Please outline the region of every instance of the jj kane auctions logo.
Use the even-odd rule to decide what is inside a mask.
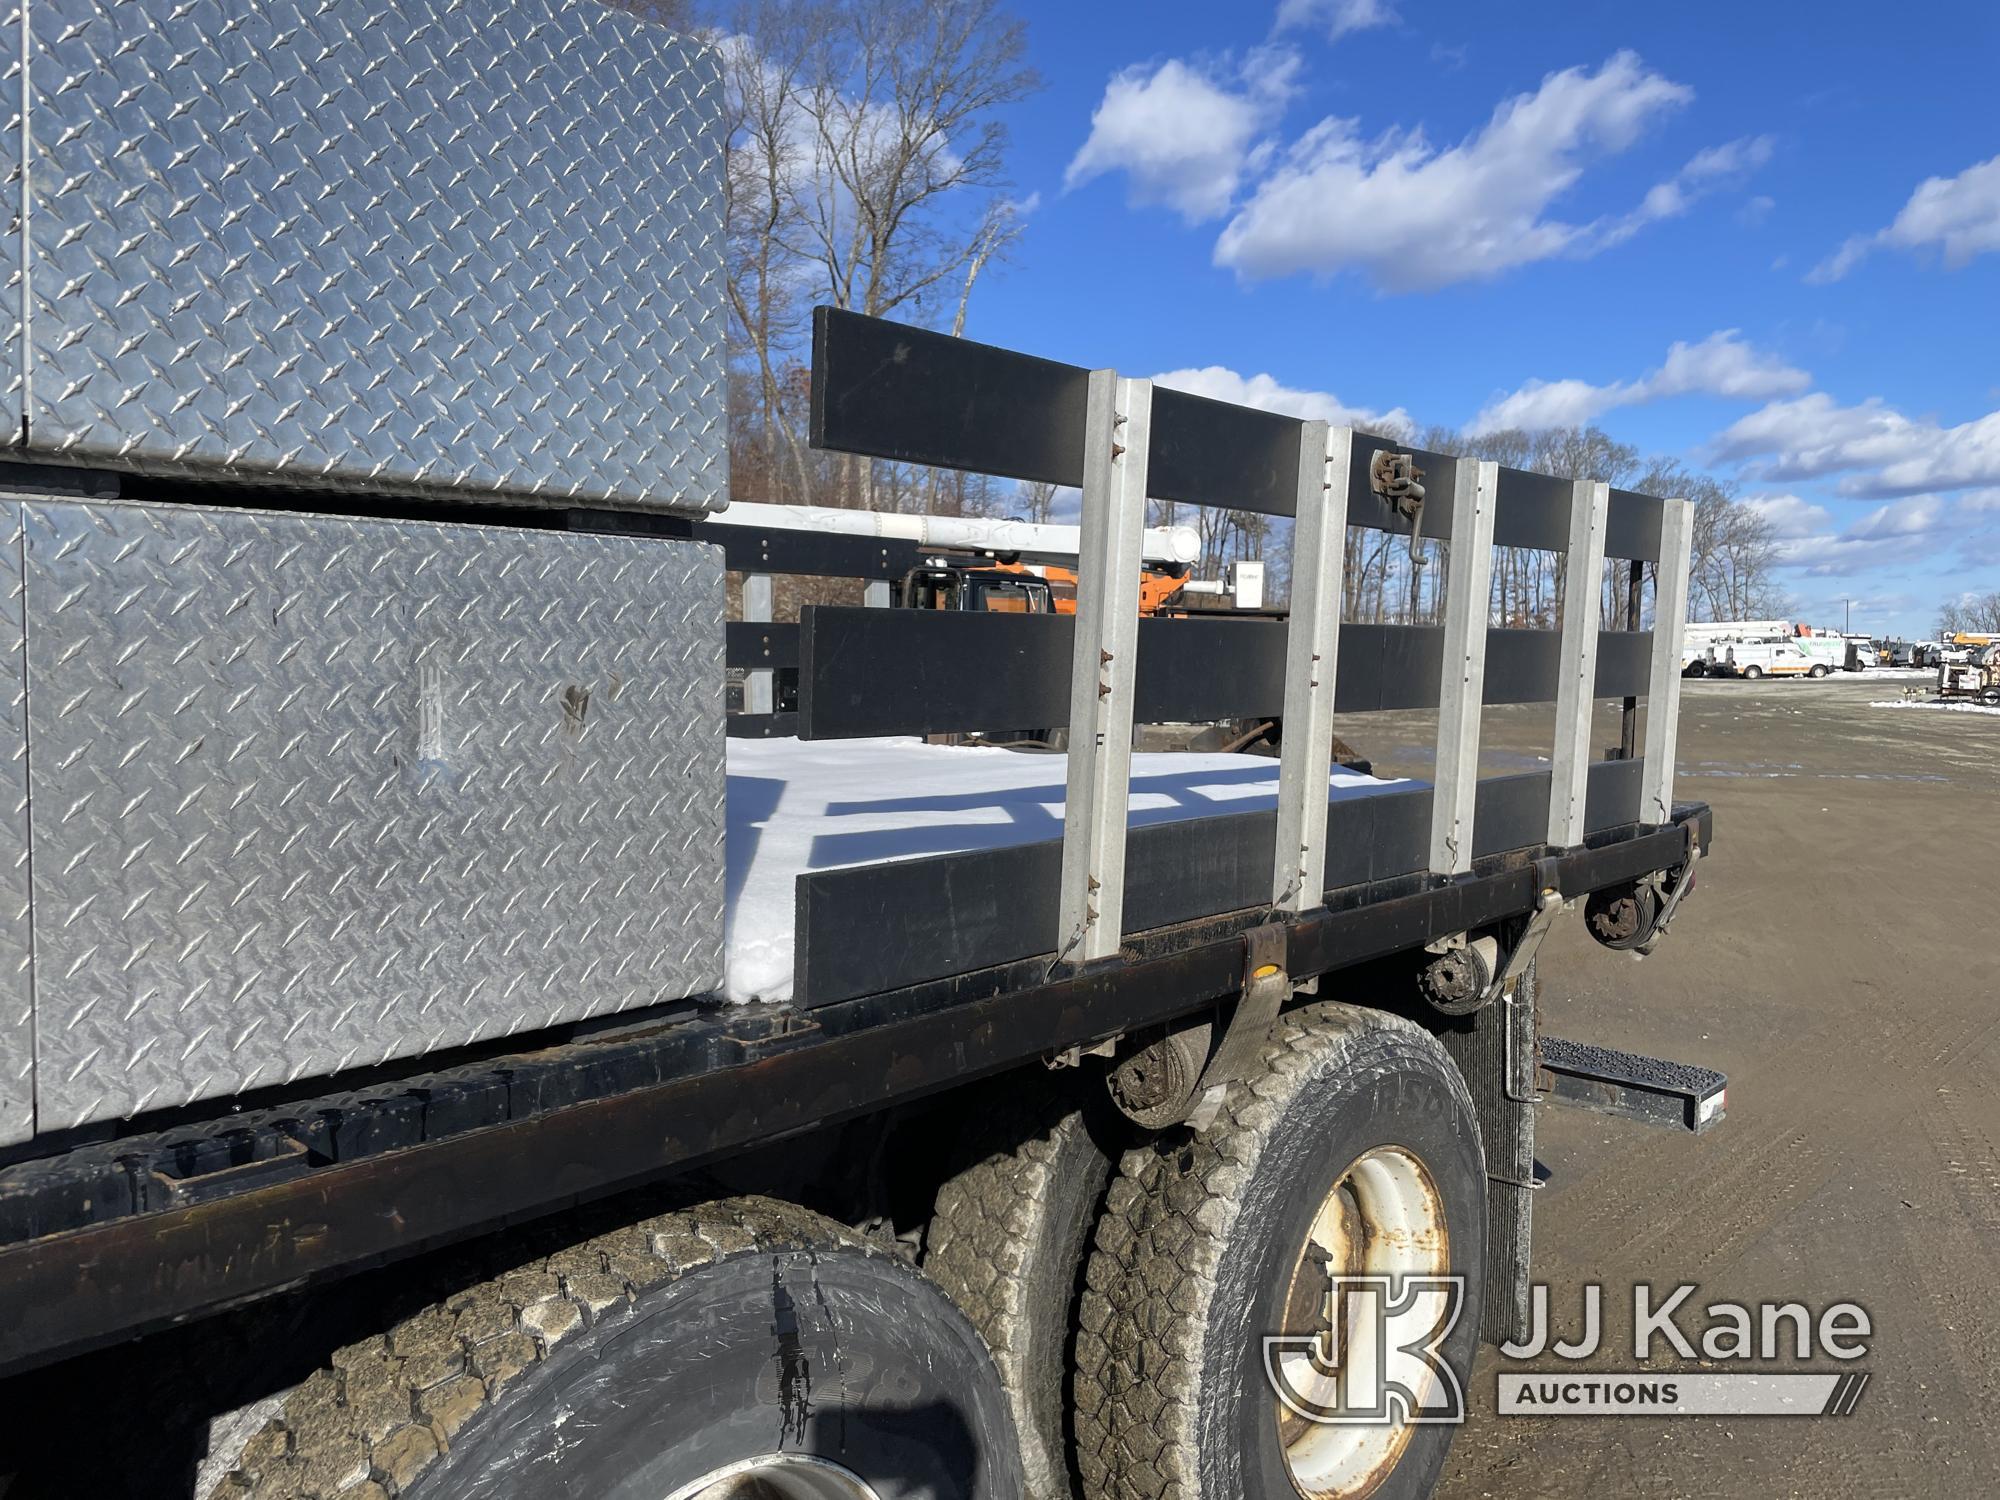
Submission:
[[[1710,1303],[1694,1316],[1695,1285],[1682,1283],[1663,1296],[1644,1283],[1632,1288],[1631,1355],[1635,1361],[1671,1358],[1707,1363],[1695,1372],[1505,1370],[1498,1376],[1497,1405],[1502,1414],[1845,1416],[1856,1409],[1870,1379],[1866,1371],[1772,1369],[1777,1361],[1833,1360],[1848,1364],[1866,1355],[1873,1322],[1858,1303],[1837,1302],[1816,1313],[1800,1302]],[[1462,1375],[1443,1350],[1464,1311],[1466,1290],[1462,1277],[1329,1275],[1322,1326],[1312,1334],[1265,1337],[1262,1362],[1269,1385],[1287,1411],[1322,1424],[1455,1423],[1465,1420]],[[1573,1339],[1552,1334],[1547,1287],[1531,1288],[1528,1337],[1499,1346],[1507,1360],[1584,1361],[1604,1350],[1603,1288],[1584,1287],[1581,1323]]]

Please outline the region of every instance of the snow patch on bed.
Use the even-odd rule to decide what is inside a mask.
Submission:
[[[728,742],[727,834],[728,838],[727,997],[734,1001],[789,1001],[793,990],[796,876],[804,872],[1060,838],[1065,797],[1066,757],[985,747],[946,747],[909,738],[815,742],[733,739]],[[1130,826],[1275,807],[1279,766],[1274,759],[1239,754],[1139,753],[1133,754]],[[1331,776],[1331,797],[1364,795],[1391,785],[1409,785],[1336,769]]]

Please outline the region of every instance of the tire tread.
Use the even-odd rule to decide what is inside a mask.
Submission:
[[[857,1232],[798,1206],[763,1197],[744,1197],[663,1213],[557,1249],[455,1292],[379,1333],[336,1350],[328,1364],[285,1395],[277,1413],[249,1438],[231,1470],[210,1488],[203,1500],[385,1500],[403,1494],[449,1449],[454,1436],[569,1336],[627,1312],[644,1292],[738,1255],[775,1250],[857,1250],[880,1256],[887,1252]]]
[[[1223,1252],[1239,1212],[1241,1191],[1266,1140],[1301,1090],[1330,1067],[1366,1068],[1391,1034],[1420,1037],[1472,1117],[1462,1078],[1430,1034],[1401,1016],[1319,1001],[1280,1016],[1250,1077],[1231,1086],[1212,1128],[1195,1137],[1149,1144],[1125,1153],[1109,1191],[1086,1272],[1076,1356],[1074,1425],[1078,1464],[1087,1494],[1107,1500],[1201,1500],[1199,1386],[1204,1354],[1200,1333],[1219,1288]]]

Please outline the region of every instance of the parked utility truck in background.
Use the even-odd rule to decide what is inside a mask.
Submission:
[[[1367,1345],[1327,1326],[1330,1275],[1453,1276],[1463,1297],[1440,1347],[1455,1381],[1526,1313],[1535,1108],[1552,1097],[1711,1125],[1721,1084],[1537,1037],[1534,957],[1567,907],[1612,948],[1651,951],[1692,886],[1712,820],[1673,794],[1689,505],[1500,467],[833,310],[814,322],[812,440],[826,450],[1080,488],[1075,613],[810,607],[798,622],[724,622],[725,572],[903,580],[924,562],[920,539],[726,524],[721,89],[715,57],[629,6],[502,0],[480,6],[154,8],[113,29],[87,0],[18,9],[21,317],[10,329],[20,442],[0,473],[0,694],[8,858],[0,862],[0,1492],[25,1496],[343,1497],[1224,1497],[1427,1493],[1455,1429],[1448,1422],[1349,1424]],[[1294,535],[1287,619],[1140,618],[1147,497],[1283,516]],[[1443,626],[1343,624],[1343,546],[1354,525],[1449,542]],[[1333,768],[1332,714],[1415,707],[1441,717],[1433,785]],[[1570,607],[1555,631],[1488,630],[1488,569],[1496,546],[1562,552]],[[1480,709],[1489,703],[1544,703],[1557,734],[1549,770],[1480,778]],[[1284,725],[1278,757],[1133,753],[1134,725],[1249,717]],[[796,670],[797,704],[726,716],[726,670]],[[1653,580],[1650,630],[1599,629],[1606,558],[1635,592]],[[1065,728],[1067,755],[925,741],[1036,726]],[[1623,743],[1592,743],[1597,699],[1625,705]],[[1265,1361],[1271,1338],[1343,1355]]]

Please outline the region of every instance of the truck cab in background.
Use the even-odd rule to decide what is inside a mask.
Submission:
[[[929,559],[905,576],[898,602],[906,608],[1021,614],[1046,614],[1058,612],[1049,581],[1017,567],[967,565],[943,559]]]

